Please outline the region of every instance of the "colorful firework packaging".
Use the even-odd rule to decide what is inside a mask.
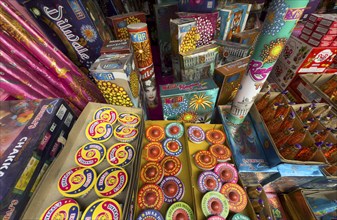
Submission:
[[[128,25],[137,23],[146,22],[146,18],[144,13],[140,12],[134,12],[130,13],[119,15],[108,17],[107,20],[108,25],[111,27],[115,36],[118,40],[128,40],[130,37],[127,27]]]
[[[250,62],[249,62],[247,71],[242,80],[241,85],[235,98],[232,105],[231,111],[229,115],[229,121],[235,124],[241,124],[248,113],[262,87],[284,47],[288,38],[290,37],[291,31],[295,26],[297,22],[300,18],[308,2],[307,0],[300,1],[286,0],[279,0],[271,2],[266,20],[265,21],[260,35],[257,40]]]
[[[212,79],[205,79],[198,82],[184,82],[160,86],[160,94],[162,102],[164,119],[167,120],[179,120],[185,122],[193,123],[197,122],[204,123],[209,123],[212,117],[218,91],[218,88]]]
[[[102,198],[104,199],[99,199],[90,204],[85,210],[82,215],[81,220],[90,219],[96,219],[100,218],[104,216],[108,219],[115,219],[117,220],[122,219],[122,211],[121,207],[119,203],[112,199]]]
[[[145,94],[147,105],[149,108],[153,108],[157,107],[158,101],[157,93],[155,76],[154,67],[152,56],[151,47],[148,30],[146,23],[134,23],[136,24],[131,24],[127,26],[130,36],[135,56],[135,59],[137,63],[141,80]]]
[[[22,2],[35,19],[48,38],[65,54],[78,66],[83,70],[89,69],[91,65],[98,57],[100,53],[100,49],[105,42],[109,41],[112,37],[111,33],[100,10],[94,1],[84,0],[86,1],[44,1],[31,0]]]
[[[80,215],[80,208],[78,204],[74,199],[65,198],[55,202],[48,207],[40,217],[41,220],[52,219],[59,218],[57,217],[62,216],[66,219],[70,219],[72,218],[76,219],[79,219]]]
[[[134,107],[138,107],[140,104],[140,88],[137,70],[136,69],[132,54],[106,54],[100,56],[90,68],[90,73],[95,80],[97,85],[104,97],[107,103],[119,106]]]
[[[75,156],[75,161],[78,166],[85,167],[92,167],[96,166],[101,163],[104,159],[106,154],[106,149],[104,145],[99,143],[91,142],[84,145],[80,148],[78,150]]]
[[[127,54],[132,53],[132,49],[130,40],[128,39],[124,39],[126,40],[114,40],[107,42],[109,43],[104,44],[100,51],[101,55],[106,54],[112,54],[110,53],[119,54]]]
[[[208,45],[203,47],[199,47],[198,49],[182,54],[184,55],[179,55],[180,71],[180,75],[177,76],[182,79],[180,81],[197,81],[202,79],[213,78],[213,74],[216,67],[216,63],[218,55],[218,46],[214,44]]]

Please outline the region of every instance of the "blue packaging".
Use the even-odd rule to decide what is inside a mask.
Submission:
[[[244,185],[257,184],[261,183],[261,181],[277,173],[278,171],[276,167],[270,167],[270,166],[262,148],[263,148],[258,138],[250,117],[247,117],[241,126],[231,125],[226,119],[226,114],[230,111],[230,106],[219,106],[219,110],[227,137],[227,139],[233,155],[234,161]]]

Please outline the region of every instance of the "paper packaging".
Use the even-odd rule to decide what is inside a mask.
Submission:
[[[1,149],[1,156],[0,160],[1,164],[0,183],[2,188],[0,198],[2,202],[0,213],[2,217],[6,216],[10,219],[17,219],[21,213],[28,201],[30,191],[44,162],[50,159],[50,153],[61,131],[68,126],[68,132],[72,125],[73,121],[76,117],[63,99],[46,99],[42,100],[22,101],[13,101],[1,102],[1,106],[4,116],[1,120],[2,127],[1,134],[7,137]]]
[[[38,219],[43,212],[49,205],[63,197],[58,191],[57,186],[59,177],[66,171],[77,166],[74,159],[76,153],[79,147],[86,143],[90,142],[85,135],[86,126],[93,120],[93,115],[98,108],[105,107],[112,107],[119,113],[123,112],[128,113],[134,113],[139,115],[141,119],[141,123],[138,128],[143,128],[143,113],[141,109],[137,108],[131,108],[95,103],[89,103],[81,114],[70,133],[66,145],[54,162],[50,166],[47,172],[31,198],[30,202],[22,215],[22,219]],[[123,212],[123,220],[128,219],[128,216],[132,194],[132,190],[136,182],[137,160],[135,160],[129,165],[123,168],[128,172],[128,184],[122,193],[113,198],[113,199],[122,204]],[[94,190],[92,190],[83,198],[76,198],[76,201],[79,203],[80,207],[84,209],[95,200],[99,199]],[[137,156],[140,150],[140,146],[143,129],[139,129],[139,133],[136,140],[129,143],[135,148]],[[105,169],[111,166],[105,159],[103,162],[94,168],[98,174],[102,172]],[[117,142],[113,136],[107,141],[102,143],[108,148]]]
[[[233,42],[226,41],[220,40],[216,40],[215,43],[220,46],[219,47],[219,56],[218,67],[220,67],[224,65],[225,64],[238,60],[242,58],[248,57],[252,50],[252,47],[245,45]]]
[[[213,44],[211,45],[203,46],[193,51],[186,53],[183,55],[179,55],[180,60],[181,80],[182,82],[191,81],[198,81],[202,79],[212,78],[218,57],[218,46]]]
[[[208,150],[210,145],[206,140],[198,144],[195,144],[188,139],[187,129],[191,126],[198,126],[206,132],[211,129],[218,129],[223,131],[223,127],[222,124],[195,124],[185,123],[185,142],[187,150],[188,155],[187,160],[189,164],[190,168],[190,173],[189,177],[192,185],[192,193],[194,198],[195,212],[195,219],[204,219],[205,217],[201,209],[201,204],[203,193],[202,194],[198,188],[198,177],[202,170],[196,166],[193,157],[199,150]],[[257,220],[254,211],[249,201],[246,208],[240,213],[250,217],[253,220]],[[241,180],[239,178],[238,185],[242,186]],[[227,163],[233,164],[231,159]],[[227,147],[227,140],[225,144]]]
[[[302,185],[301,188],[308,189],[312,189],[323,190],[321,189],[328,190],[335,190],[337,187],[337,177],[335,176],[330,175],[324,172],[324,169],[321,169],[323,176],[312,181],[308,183]]]
[[[195,33],[194,36],[192,30],[197,28],[197,24],[195,20],[192,18],[178,18],[176,19],[171,19],[170,22],[170,32],[171,36],[172,52],[173,55],[176,55],[187,52],[196,48],[196,42],[194,42],[194,44],[183,46],[188,39],[189,38],[196,38]],[[186,35],[186,39],[185,41],[185,37]],[[191,47],[186,47],[189,46]]]
[[[193,191],[191,182],[191,178],[189,154],[188,150],[186,146],[187,140],[185,134],[178,140],[184,145],[182,153],[177,157],[181,162],[182,167],[181,170],[177,176],[182,182],[184,185],[184,194],[181,201],[187,203],[192,209],[195,214],[195,205]],[[144,184],[140,177],[140,171],[142,167],[146,164],[146,160],[147,150],[144,149],[144,146],[150,142],[144,136],[142,142],[141,149],[138,156],[139,162],[137,169],[136,182],[135,197],[134,206],[135,204],[135,209],[134,216],[136,217],[131,219],[137,219],[141,211],[142,211],[137,203],[138,199],[138,191]],[[152,125],[158,125],[163,128],[170,123],[175,121],[166,121],[161,120],[161,121],[145,121],[144,131],[145,130]],[[170,206],[171,205],[165,202],[160,210],[162,216],[165,216],[167,211]]]
[[[267,199],[268,197],[268,202],[271,208],[274,218],[278,219],[279,220],[285,220],[289,219],[288,215],[285,211],[280,200],[279,199],[277,194],[275,193],[266,193]]]
[[[178,11],[178,7],[177,4],[165,4],[163,5],[159,4],[154,6],[156,18],[156,21],[159,46],[160,51],[161,69],[163,75],[171,75],[172,73],[172,62],[171,58],[172,52],[171,47],[171,35],[167,33],[170,29],[170,19],[173,19],[177,17],[176,12]]]
[[[337,27],[331,28],[332,27],[327,27],[319,25],[315,28],[315,32],[316,32],[326,35],[336,35],[337,33]]]
[[[92,63],[96,60],[99,55],[99,48],[101,48],[103,44],[111,39],[112,35],[106,24],[101,11],[93,0],[84,0],[80,1],[76,0],[68,1],[64,0],[58,1],[46,1],[30,0],[24,2],[24,5],[34,18],[51,41],[78,66],[82,68],[88,69]]]
[[[311,37],[317,40],[324,41],[333,41],[337,36],[337,35],[324,35],[320,33],[314,31],[311,35]]]
[[[202,1],[186,0],[180,0],[178,1],[179,11],[190,12],[198,12],[202,13],[207,12],[212,12],[216,9],[217,5],[217,1],[215,0],[208,0]]]
[[[309,44],[316,47],[327,47],[331,45],[331,41],[322,41],[316,40],[316,39],[311,37],[307,42]]]
[[[320,170],[320,165],[310,165],[290,164],[284,163],[277,166],[278,173],[275,174],[266,179],[263,180],[261,184],[266,192],[281,193],[291,192],[293,190],[301,186],[302,185],[312,181],[318,178],[324,177]]]
[[[310,38],[310,36],[304,33],[301,33],[299,37],[299,38],[305,42],[307,42]]]
[[[163,85],[160,86],[160,95],[162,103],[164,120],[180,120],[185,122],[198,123],[209,123],[211,119],[214,112],[214,108],[217,97],[218,92],[218,88],[212,79],[202,79],[204,80],[197,81],[183,82],[171,84]]]
[[[127,29],[127,25],[135,23],[140,23],[140,22],[144,23],[146,22],[146,18],[144,13],[142,12],[132,12],[130,13],[117,15],[115,16],[107,17],[107,22],[110,27],[111,27],[115,37],[119,40],[125,39],[129,39],[129,34]]]
[[[231,41],[250,46],[254,46],[253,45],[260,32],[260,30],[258,29],[252,29],[252,30],[240,32],[241,33],[234,33],[232,37]]]
[[[312,14],[308,17],[308,21],[315,23],[322,26],[333,28],[337,28],[337,16],[334,14]]]
[[[250,4],[249,4],[238,3],[227,6],[226,6],[219,11],[219,15],[221,22],[219,39],[222,40],[231,40],[232,36],[234,33],[238,33],[244,30],[246,25],[250,10],[252,5]]]
[[[101,55],[104,54],[114,53],[115,54],[125,54],[132,53],[132,50],[130,40],[114,40],[112,41],[107,42],[109,43],[104,44],[100,51]]]
[[[280,200],[283,206],[287,212],[290,216],[290,219],[294,219],[298,220],[303,219],[314,220],[318,218],[314,215],[314,214],[306,198],[306,197],[323,198],[331,200],[334,200],[337,196],[336,190],[320,190],[298,189],[294,191],[287,194],[283,194],[279,195]],[[337,215],[336,211],[332,213],[335,217]],[[329,218],[326,215],[327,219],[333,219],[333,217]]]
[[[295,164],[318,164],[322,165],[327,163],[321,151],[317,150],[315,154],[311,160],[307,161],[289,160],[282,157],[277,148],[274,142],[273,138],[269,132],[265,122],[254,104],[250,112],[251,117],[252,115],[252,120],[258,135],[258,137],[263,145],[264,150],[270,165],[275,166],[282,163]],[[311,136],[309,132],[306,132],[305,138],[303,142],[304,146],[311,146],[315,144],[314,140]],[[304,126],[301,120],[296,116],[295,120],[294,125],[295,130],[300,130]],[[270,100],[276,97],[280,93],[271,93]],[[263,94],[259,93],[256,100],[257,102],[261,98]]]
[[[227,139],[233,155],[234,161],[238,170],[239,174],[244,185],[255,184],[259,184],[263,180],[278,172],[277,168],[270,166],[266,156],[264,153],[262,144],[257,136],[255,129],[252,123],[251,117],[246,117],[244,122],[243,122],[242,126],[231,125],[226,118],[228,115],[230,110],[230,106],[228,105],[226,106],[219,106],[219,110],[224,128],[226,133]]]
[[[108,103],[122,106],[124,105],[128,107],[138,107],[139,105],[140,86],[139,85],[138,74],[136,71],[134,62],[132,54],[106,54],[99,57],[91,67],[90,72],[94,78],[98,87],[101,91],[104,97]],[[119,91],[115,91],[117,87]],[[125,95],[121,90],[124,90]]]
[[[316,27],[316,24],[312,22],[309,21],[305,22],[305,23],[304,27],[308,29],[313,31]]]
[[[274,67],[272,70],[270,78],[277,83],[284,89],[287,87],[294,78],[296,74],[317,73],[322,73],[326,70],[327,66],[332,63],[333,59],[332,59],[337,53],[337,48],[329,46],[330,47],[314,47],[304,42],[300,39],[293,36],[291,36],[286,45]]]
[[[196,47],[199,47],[205,45],[211,44],[214,38],[217,27],[218,13],[216,10],[216,12],[210,13],[195,13],[179,12],[177,13],[178,17],[183,18],[194,18],[197,24],[197,31],[199,35],[199,37],[196,44]]]
[[[233,100],[240,85],[241,80],[243,75],[246,70],[248,64],[249,58],[250,57],[246,57],[230,63],[224,65],[215,69],[214,78],[215,83],[217,84],[220,89],[219,96],[217,101],[217,105],[223,105],[227,104]]]

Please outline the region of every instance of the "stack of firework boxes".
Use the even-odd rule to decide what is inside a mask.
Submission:
[[[0,196],[1,204],[0,215],[1,219],[19,219],[31,196],[50,164],[62,148],[74,123],[77,118],[68,106],[63,99],[45,99],[41,100],[22,100],[4,101],[0,102],[1,107],[0,130],[1,145],[0,160],[0,178],[1,192]]]

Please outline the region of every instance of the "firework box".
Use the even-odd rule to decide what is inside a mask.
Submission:
[[[17,219],[27,203],[29,198],[29,193],[36,179],[44,161],[50,159],[50,152],[61,132],[66,127],[70,128],[75,117],[73,113],[66,103],[61,99],[47,99],[43,100],[23,101],[15,101],[1,102],[1,109],[3,116],[1,119],[2,128],[1,129],[2,139],[4,137],[0,160],[1,166],[0,170],[1,198],[2,203],[0,211],[0,216],[10,219]]]
[[[316,25],[320,25],[325,27],[336,28],[337,28],[337,16],[334,14],[312,14],[308,17],[308,21],[314,23]]]
[[[232,62],[224,65],[215,69],[214,78],[215,83],[217,84],[220,89],[219,96],[217,101],[217,105],[223,105],[227,104],[233,100],[240,85],[240,84],[242,77],[246,70],[248,64],[249,58],[250,57],[246,57]]]
[[[130,40],[114,40],[112,41],[107,42],[109,43],[104,44],[100,51],[101,55],[104,54],[108,54],[112,53],[117,54],[125,54],[132,53],[132,49],[131,45]]]
[[[291,219],[297,220],[306,219],[310,220],[323,219],[330,219],[330,220],[334,219],[333,215],[335,216],[337,215],[336,211],[332,212],[332,216],[328,217],[328,215],[323,218],[317,218],[313,212],[307,200],[307,197],[319,198],[328,199],[332,201],[337,197],[336,190],[323,190],[311,189],[313,190],[307,189],[298,189],[294,191],[286,194],[280,194],[279,197],[282,204],[285,209],[289,215]]]
[[[199,37],[199,41],[198,39],[196,46],[198,47],[202,47],[200,46],[211,44],[216,32],[217,26],[218,14],[217,10],[216,12],[210,13],[198,13],[178,12],[177,14],[179,18],[194,18],[197,24],[197,30]]]
[[[188,147],[184,147],[181,154],[177,157],[181,162],[181,171],[176,175],[182,182],[184,186],[184,194],[182,197],[181,201],[187,204],[195,211],[195,206],[194,199],[192,191],[191,176],[189,160],[189,153],[187,148]],[[137,219],[139,215],[142,210],[139,206],[137,201],[138,195],[139,190],[145,183],[141,180],[140,171],[148,161],[146,159],[148,153],[144,146],[150,142],[144,136],[142,142],[141,149],[142,149],[139,153],[138,158],[139,162],[137,167],[138,173],[136,177],[136,185],[137,187],[135,191],[135,199],[134,203],[135,209],[134,218],[132,219]],[[164,129],[169,124],[176,121],[155,121],[149,120],[144,123],[145,124],[144,129],[145,130],[151,126],[154,125],[162,127]],[[170,205],[169,203],[164,202],[164,203],[160,210],[159,210],[164,217]],[[186,141],[186,137],[184,135],[178,139],[181,143],[185,146]]]
[[[112,36],[110,31],[106,24],[101,11],[95,2],[91,0],[62,0],[58,1],[36,0],[29,0],[24,2],[24,5],[30,12],[46,35],[54,44],[78,66],[83,70],[87,70],[90,66],[100,55],[100,49],[104,43],[110,40]]]
[[[274,174],[268,178],[263,180],[261,184],[266,192],[281,193],[291,192],[293,190],[301,186],[318,178],[324,177],[320,170],[320,165],[312,165],[290,164],[286,163],[277,165],[278,172]]]
[[[250,46],[253,46],[260,32],[260,29],[255,29],[251,30],[245,31],[238,33],[234,33],[232,37],[231,41]]]
[[[270,206],[273,216],[278,220],[285,220],[289,219],[289,217],[287,213],[283,207],[283,206],[278,196],[278,194],[274,193],[266,193],[266,196],[268,200],[268,202]]]
[[[197,81],[202,79],[211,78],[213,77],[214,70],[216,66],[216,62],[218,57],[218,46],[213,44],[198,48],[195,50],[184,54],[179,56],[180,60],[180,65],[181,77],[179,77],[183,82],[190,81]]]
[[[172,65],[171,54],[172,56],[171,36],[172,35],[168,34],[168,30],[170,30],[170,19],[173,19],[177,17],[176,12],[178,11],[178,7],[177,4],[172,3],[174,4],[162,4],[154,5],[154,7],[156,18],[157,31],[159,44],[160,54],[161,66],[161,70],[163,75],[170,75],[172,72]]]
[[[235,163],[242,181],[244,185],[255,184],[259,184],[263,180],[278,172],[277,168],[270,166],[265,154],[264,155],[263,147],[257,135],[251,119],[250,117],[246,117],[245,120],[241,126],[234,125],[229,122],[226,118],[229,113],[230,109],[229,105],[225,106],[218,106],[219,110],[229,146],[231,149],[233,157]]]
[[[199,1],[200,3],[196,2],[198,1],[190,0],[180,0],[178,1],[179,11],[188,12],[192,12],[207,13],[215,11],[217,4],[216,0],[211,0]]]
[[[202,211],[201,206],[202,200],[204,193],[200,192],[198,185],[198,177],[203,171],[195,165],[194,158],[195,153],[201,150],[208,150],[210,145],[206,140],[202,142],[197,144],[194,143],[189,140],[188,135],[187,129],[191,126],[197,126],[201,128],[205,132],[212,129],[218,129],[224,132],[222,124],[196,124],[184,123],[185,133],[185,145],[187,149],[187,161],[189,165],[190,173],[189,177],[191,182],[193,198],[194,198],[195,212],[195,219],[204,219],[205,217]],[[241,213],[246,216],[248,216],[252,219],[257,220],[254,213],[253,208],[249,201],[246,207]],[[242,186],[241,180],[239,178],[238,185]],[[226,141],[224,144],[228,146],[228,140],[226,137]],[[227,163],[233,164],[231,158]]]
[[[333,190],[337,189],[337,176],[333,176],[330,174],[325,172],[323,167],[323,169],[321,169],[323,176],[312,181],[302,185],[301,188],[306,189],[315,189],[319,190],[323,189],[328,190]]]
[[[332,100],[331,98],[320,89],[320,87],[330,80],[331,78],[335,76],[335,74],[319,74],[321,75],[315,74],[308,74],[304,75],[300,75],[301,79],[313,89],[315,90],[315,92],[323,99],[320,101],[323,101],[331,105],[336,109],[337,109],[337,101]]]
[[[248,57],[252,50],[252,47],[243,44],[232,42],[220,40],[216,40],[215,43],[220,46],[219,47],[219,55],[218,66],[216,67],[220,67],[228,63],[238,60],[242,58]]]
[[[50,166],[40,183],[37,187],[30,200],[28,205],[22,215],[22,219],[39,219],[40,216],[49,205],[63,197],[58,190],[58,180],[64,173],[70,169],[78,166],[75,162],[74,158],[78,149],[85,144],[90,142],[86,137],[85,133],[87,125],[93,120],[93,117],[97,109],[104,107],[113,107],[118,113],[133,113],[139,115],[141,120],[139,127],[137,139],[129,143],[135,148],[136,156],[140,150],[141,139],[143,130],[141,129],[143,126],[143,111],[138,108],[131,108],[98,103],[88,103],[71,130],[65,146],[58,156]],[[124,190],[114,198],[122,207],[123,219],[129,219],[128,216],[130,205],[134,184],[137,182],[135,178],[137,170],[137,159],[135,159],[129,165],[124,168],[128,174],[128,182]],[[95,190],[91,190],[85,197],[77,198],[75,199],[83,210],[93,202],[100,198],[96,195]],[[111,166],[105,159],[104,161],[94,168],[99,175],[102,171]],[[103,143],[107,149],[114,144],[119,142],[113,137]]]
[[[134,62],[132,54],[106,54],[99,57],[91,67],[90,72],[96,82],[98,87],[101,91],[104,97],[108,103],[122,106],[124,104],[128,107],[138,107],[140,103],[139,99],[140,93],[140,87],[138,78],[138,74],[136,71]]]
[[[234,33],[238,33],[244,30],[246,25],[250,10],[252,5],[250,4],[249,4],[238,3],[227,6],[226,6],[219,11],[219,16],[221,21],[219,39],[222,40],[231,40],[232,37]]]
[[[182,43],[186,34],[190,33],[192,28],[196,28],[198,26],[197,25],[196,21],[192,18],[179,18],[175,19],[171,19],[170,22],[170,31],[172,47],[172,53],[175,55],[182,53],[183,53],[184,49],[182,47]]]
[[[275,65],[270,75],[273,81],[277,83],[284,89],[288,86],[297,74],[318,73],[323,73],[332,62],[334,57],[337,53],[337,47],[314,47],[305,42],[298,38],[291,36],[288,41],[278,60]]]
[[[326,164],[326,161],[321,151],[317,150],[315,154],[311,160],[307,161],[290,160],[283,158],[279,152],[273,139],[262,117],[258,111],[255,104],[251,107],[250,114],[257,133],[266,155],[268,155],[267,159],[268,159],[270,166],[276,166],[283,163],[295,164],[322,165]],[[304,141],[301,143],[305,146],[313,146],[315,142],[308,131],[306,134]],[[303,126],[302,122],[296,114],[296,118],[293,126],[295,130],[300,130]],[[276,92],[272,92],[269,100],[272,100],[280,93]],[[256,99],[256,103],[263,95],[263,93],[259,93]],[[284,96],[284,102],[286,102],[286,98]]]
[[[142,12],[132,12],[130,13],[124,14],[108,17],[107,18],[107,22],[110,27],[111,27],[116,39],[120,40],[125,39],[129,39],[129,33],[128,35],[127,25],[135,23],[146,23],[146,18],[144,13]]]
[[[197,81],[183,82],[171,84],[164,85],[160,86],[160,95],[162,103],[163,109],[163,114],[164,120],[173,120],[178,119],[187,122],[209,123],[213,115],[215,103],[217,98],[218,91],[218,87],[212,79],[202,79],[204,80]]]

